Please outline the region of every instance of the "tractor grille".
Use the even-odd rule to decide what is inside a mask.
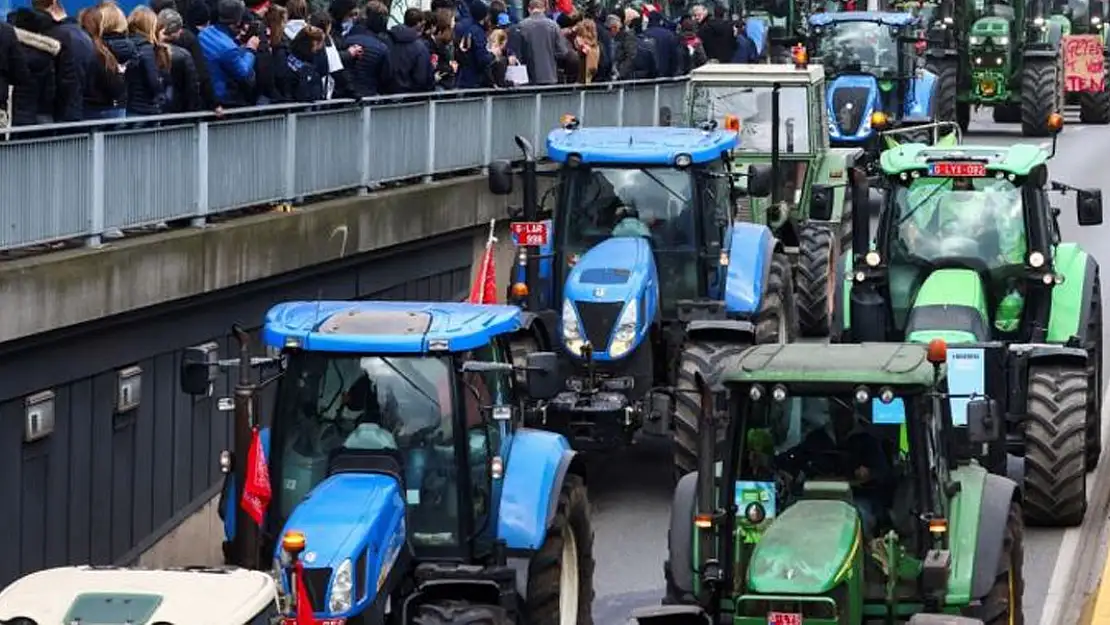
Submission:
[[[858,130],[863,119],[863,115],[870,95],[870,90],[865,87],[843,87],[835,90],[833,94],[833,107],[836,121],[842,135],[854,135]]]
[[[327,612],[327,594],[328,586],[332,573],[332,568],[304,568],[304,575],[305,586],[310,598],[314,612]]]
[[[576,304],[579,317],[585,333],[585,337],[596,350],[607,350],[609,339],[623,307],[623,303],[600,303],[578,302]]]

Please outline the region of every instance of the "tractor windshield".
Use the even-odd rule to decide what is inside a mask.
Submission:
[[[891,256],[904,255],[916,260],[931,263],[942,259],[959,258],[983,261],[987,270],[1023,263],[1027,248],[1020,190],[1008,181],[994,178],[917,178],[910,185],[897,187],[893,195],[894,242]]]
[[[750,152],[771,153],[774,128],[772,122],[772,85],[725,85],[697,83],[693,86],[691,101],[691,120],[698,123],[708,120],[716,121],[720,128],[728,127],[727,118],[732,117],[740,122],[740,136],[738,150]],[[780,116],[779,139],[781,152],[808,152],[812,149],[809,143],[809,101],[806,87],[780,87]]]
[[[895,78],[898,74],[898,38],[891,27],[878,22],[866,21],[851,21],[849,22],[834,22],[823,28],[817,38],[817,53],[827,72],[834,74],[853,73],[861,73],[870,74],[880,78]]]
[[[272,426],[271,461],[277,509],[283,522],[306,494],[327,475],[329,456],[338,449],[387,450],[399,454],[405,466],[407,495],[410,512],[410,537],[415,545],[444,546],[457,544],[458,513],[455,447],[453,427],[454,405],[451,358],[419,355],[388,356],[302,352],[290,357],[287,371],[281,382]]]

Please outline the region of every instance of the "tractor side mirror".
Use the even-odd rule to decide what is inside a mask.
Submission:
[[[822,184],[814,184],[811,188],[811,197],[809,215],[810,219],[821,221],[829,221],[832,219],[833,207],[833,186]]]
[[[180,385],[182,392],[194,396],[208,396],[212,390],[212,386],[218,373],[217,359],[218,355],[217,351],[218,346],[214,343],[207,344],[188,348],[184,351],[180,371]]]
[[[510,162],[506,160],[499,160],[490,163],[488,175],[488,187],[491,194],[496,195],[510,195],[513,190],[513,175],[512,166]]]
[[[1078,222],[1080,226],[1091,226],[1103,224],[1103,213],[1101,193],[1101,189],[1079,189],[1077,192],[1076,205]]]
[[[975,397],[968,402],[967,409],[968,437],[970,443],[979,444],[995,442],[1002,436],[1002,421],[998,403],[992,399],[981,397]]]
[[[772,195],[773,173],[772,168],[768,165],[761,165],[753,164],[749,166],[747,173],[747,193],[749,197],[756,198],[763,198]]]
[[[557,355],[552,352],[534,352],[527,355],[525,368],[526,372],[526,389],[530,399],[551,399],[563,389],[558,376],[558,364]]]

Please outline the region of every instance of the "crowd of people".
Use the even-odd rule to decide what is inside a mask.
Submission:
[[[14,10],[0,26],[0,127],[209,111],[268,104],[425,93],[447,90],[581,83],[680,76],[706,62],[754,62],[757,55],[743,28],[729,20],[723,7],[695,6],[675,24],[650,5],[605,12],[595,3],[578,10],[570,0],[529,0],[522,17],[502,0],[431,0],[431,10],[407,9],[400,24],[389,26],[389,7],[381,0],[332,0],[326,9],[313,11],[305,0],[152,0],[126,15],[113,0],[105,0],[71,18],[58,0],[34,0],[31,7]]]

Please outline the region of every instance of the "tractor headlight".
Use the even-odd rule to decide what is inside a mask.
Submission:
[[[973,36],[969,36],[969,44],[972,45],[978,45],[984,42],[982,37]]]
[[[999,46],[1007,46],[1009,43],[1009,38],[1006,36],[1002,36],[993,39],[993,43]]]
[[[1097,16],[1092,16],[1090,20],[1092,26],[1098,26],[1101,22],[1101,18]]]
[[[575,309],[570,300],[564,300],[562,315],[562,332],[564,344],[571,353],[576,355],[580,353],[583,340],[577,316]]]
[[[1035,18],[1034,18],[1033,22],[1035,26],[1039,27],[1043,27],[1045,24],[1045,20],[1043,17],[1039,16]]]
[[[1034,251],[1028,255],[1028,262],[1031,267],[1035,268],[1039,268],[1044,266],[1045,262],[1045,258],[1043,254],[1039,252]]]
[[[345,559],[339,566],[333,576],[328,599],[328,607],[330,613],[337,614],[346,612],[352,608],[353,574],[351,559]]]
[[[609,356],[614,359],[622,357],[633,348],[637,332],[638,316],[638,300],[634,298],[626,304],[617,322],[617,326],[612,338],[608,352]]]

